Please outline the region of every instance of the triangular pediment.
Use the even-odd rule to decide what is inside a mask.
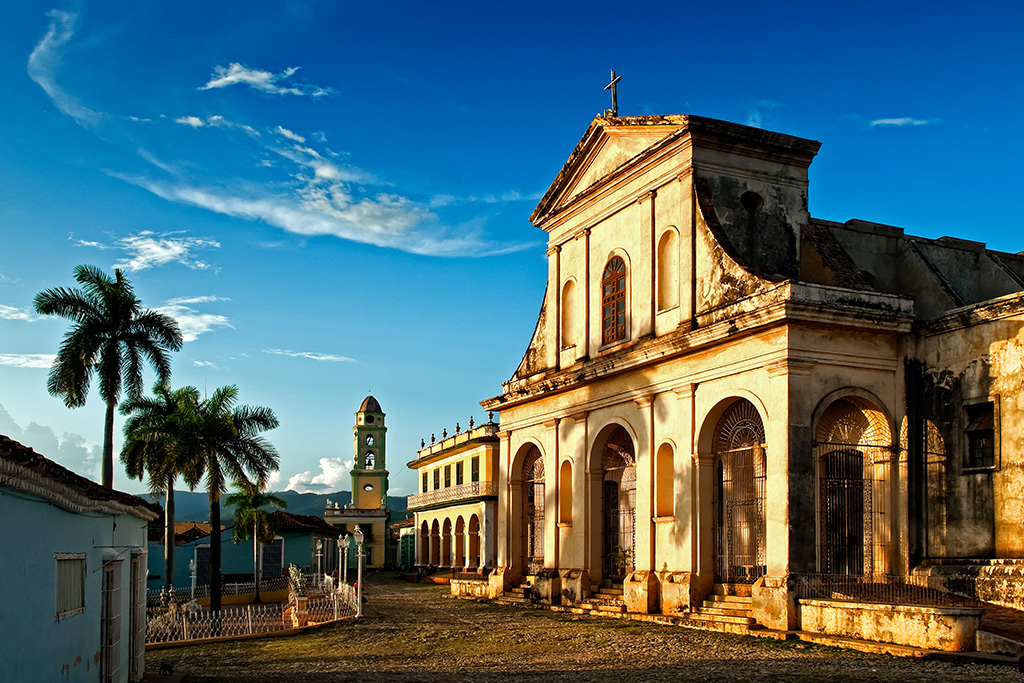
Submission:
[[[637,156],[687,125],[687,116],[608,117],[598,116],[592,122],[531,216],[531,221],[537,224],[548,214],[556,212],[584,192],[600,183]]]

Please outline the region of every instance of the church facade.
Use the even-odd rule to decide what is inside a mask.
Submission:
[[[1001,577],[998,600],[1019,605],[1024,567],[1024,414],[1024,258],[965,240],[917,238],[893,227],[861,221],[836,223],[815,219],[808,213],[808,170],[820,143],[697,116],[596,117],[530,218],[548,234],[548,282],[537,326],[517,371],[483,407],[500,413],[495,591],[528,582],[548,602],[577,603],[599,586],[622,582],[627,610],[642,612],[685,612],[721,586],[746,586],[757,622],[771,628],[794,628],[800,576],[904,577],[951,565],[980,576]]]

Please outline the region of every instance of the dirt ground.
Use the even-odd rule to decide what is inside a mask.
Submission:
[[[158,672],[161,664],[168,664],[188,683],[332,682],[336,681],[454,683],[477,681],[553,681],[567,683],[582,681],[692,681],[727,682],[763,680],[806,683],[821,681],[1024,681],[1024,676],[1007,666],[954,663],[867,654],[791,641],[786,642],[628,621],[490,605],[447,597],[447,586],[411,584],[382,573],[366,578],[366,593],[372,614],[364,619],[327,626],[301,635],[238,641],[147,652],[147,671]]]

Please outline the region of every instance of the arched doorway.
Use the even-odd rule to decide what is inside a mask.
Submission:
[[[819,570],[826,574],[861,575],[885,571],[884,490],[887,479],[884,472],[891,460],[891,433],[886,419],[876,407],[864,399],[848,396],[832,402],[821,415],[815,433],[815,453],[818,481],[817,501]]]
[[[441,566],[449,567],[452,566],[452,524],[450,519],[445,519],[442,529],[441,546]]]
[[[431,527],[430,548],[430,564],[436,566],[440,566],[440,528],[438,520],[435,519]]]
[[[428,523],[425,519],[421,524],[420,531],[419,558],[419,563],[425,565],[430,564],[430,535]]]
[[[543,458],[537,446],[532,446],[526,455],[523,464],[523,506],[522,529],[524,574],[534,575],[544,568],[545,485]]]
[[[479,520],[476,514],[471,516],[469,524],[469,541],[468,560],[470,566],[478,568],[481,566],[480,547]]]
[[[465,522],[461,515],[456,520],[454,542],[454,562],[453,566],[461,568],[466,565],[465,558],[466,543]]]
[[[747,399],[739,399],[726,409],[716,425],[713,440],[715,481],[713,502],[715,517],[715,581],[723,583],[752,583],[766,572],[765,532],[765,499],[766,477],[765,431],[762,419],[755,406]]]
[[[601,462],[602,470],[603,540],[603,562],[602,571],[604,578],[620,582],[634,569],[635,557],[635,509],[636,481],[635,452],[632,439],[624,427],[616,426],[609,435],[603,449]]]

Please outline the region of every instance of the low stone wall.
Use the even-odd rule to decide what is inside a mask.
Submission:
[[[984,609],[887,605],[810,599],[802,599],[798,601],[800,627],[803,631],[904,645],[928,649],[960,652],[975,650],[975,633],[980,624]]]
[[[483,579],[479,580],[456,579],[450,581],[451,594],[453,597],[468,598],[493,598],[489,581]]]

